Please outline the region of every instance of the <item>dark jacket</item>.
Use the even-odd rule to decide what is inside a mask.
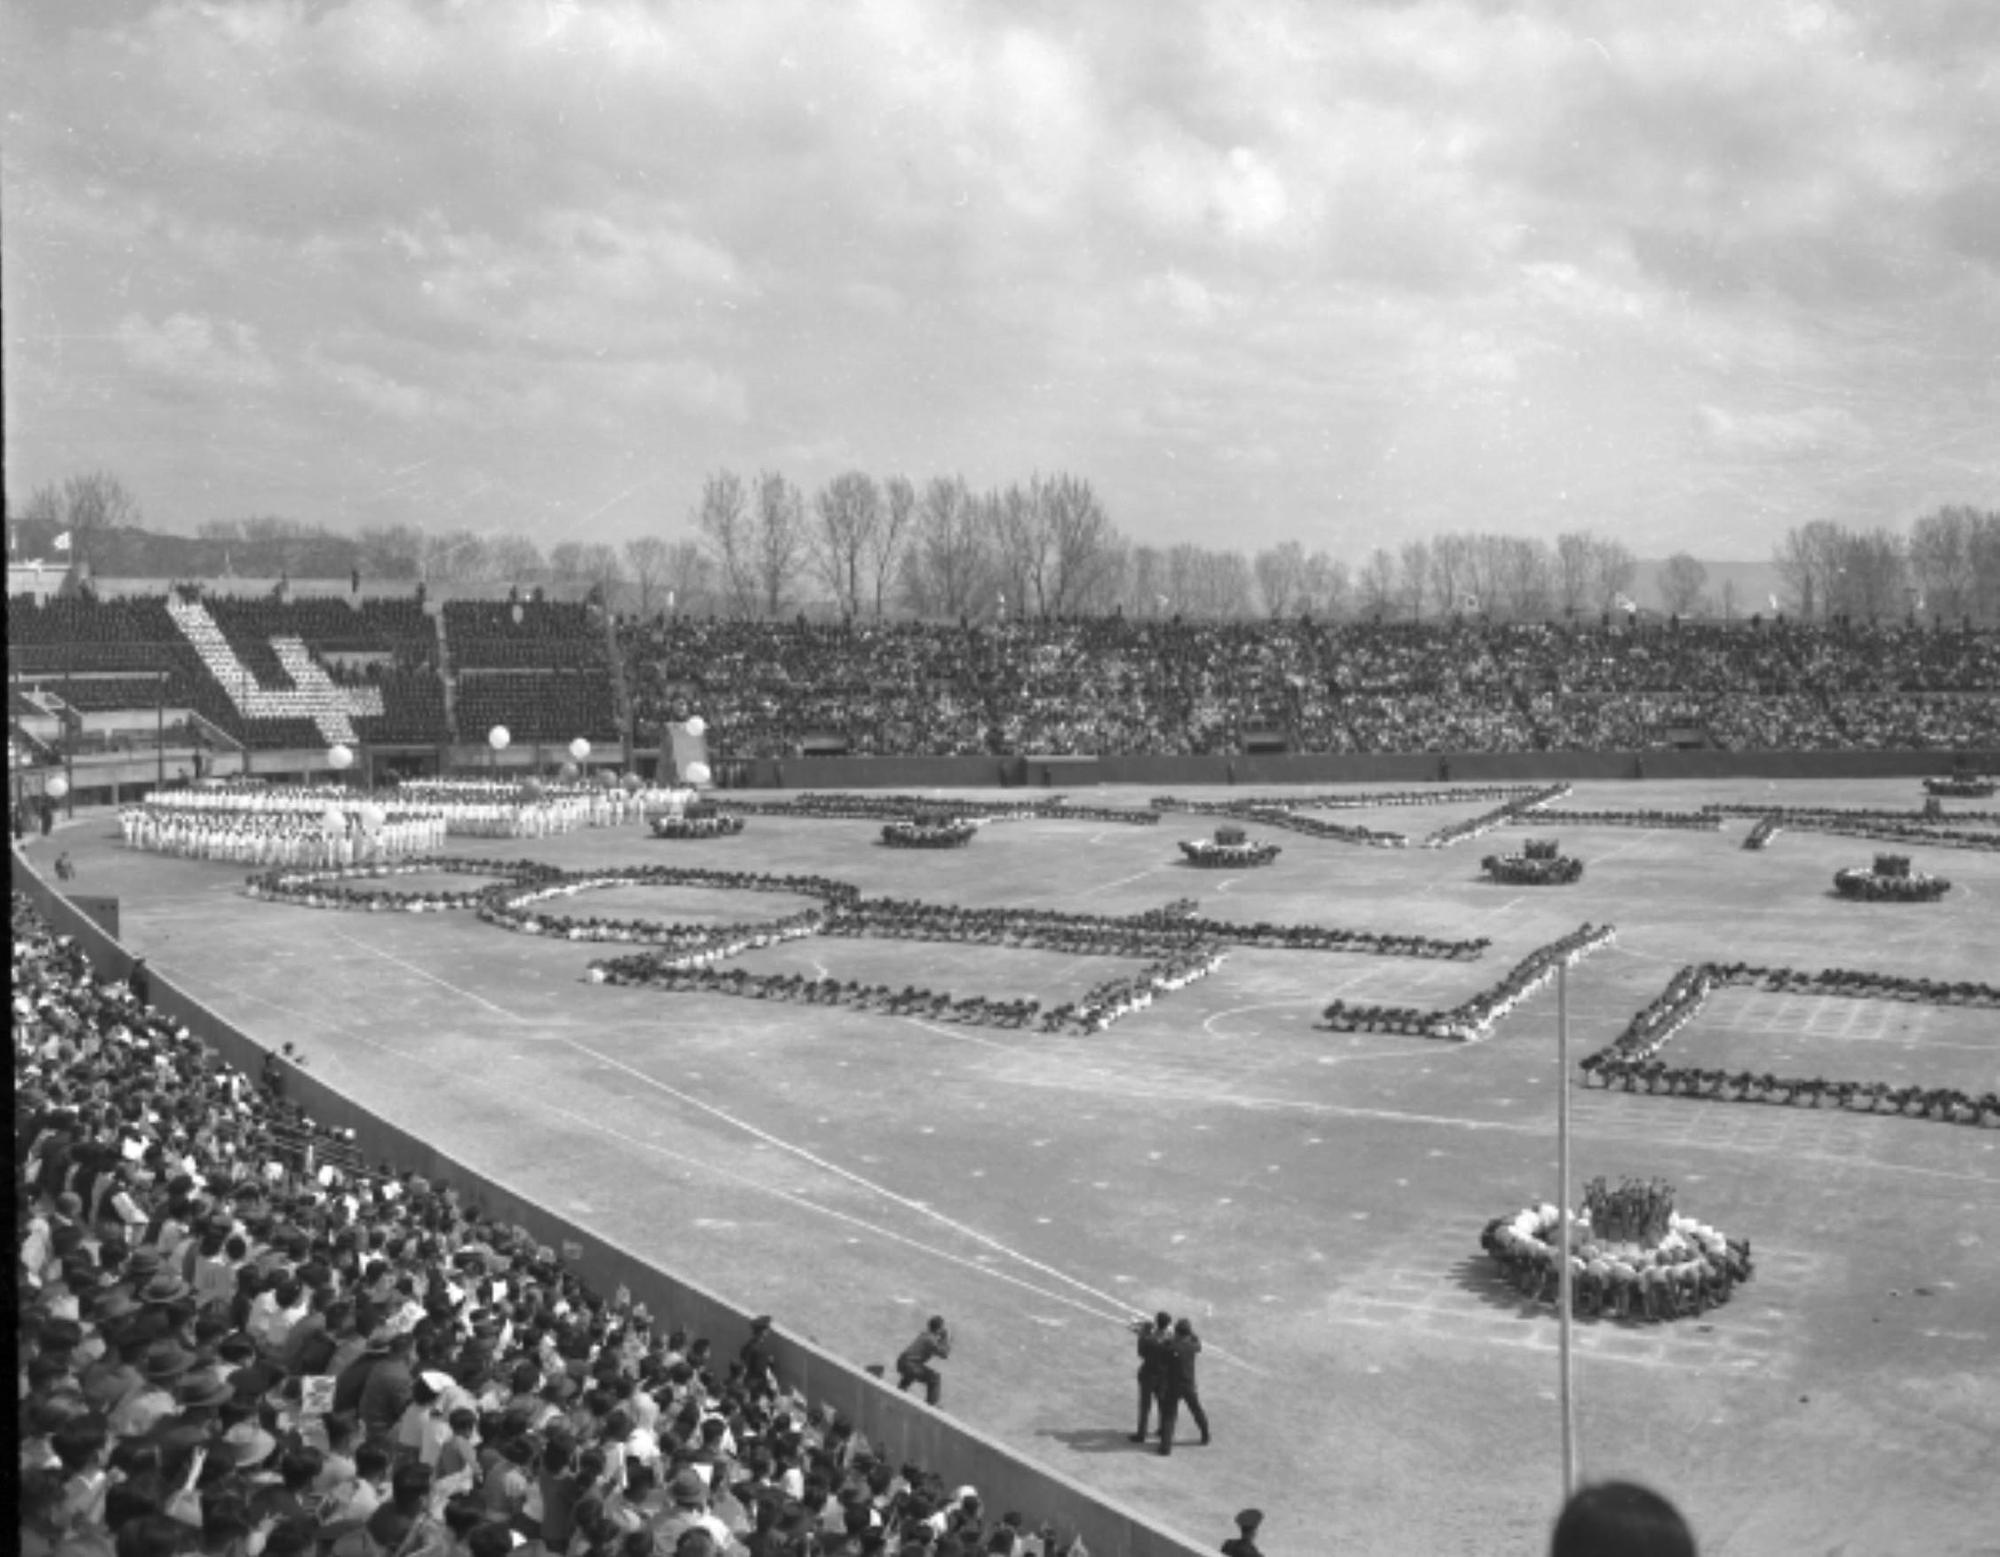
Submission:
[[[1197,1358],[1202,1348],[1201,1339],[1195,1335],[1175,1335],[1170,1346],[1170,1364],[1169,1385],[1177,1394],[1194,1394],[1197,1389]]]
[[[1137,1336],[1137,1353],[1139,1360],[1138,1378],[1142,1382],[1157,1387],[1167,1382],[1171,1367],[1171,1333],[1157,1328],[1148,1328]]]

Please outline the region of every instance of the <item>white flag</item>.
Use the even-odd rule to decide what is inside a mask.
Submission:
[[[1636,613],[1638,607],[1627,595],[1620,593],[1615,596],[1615,604],[1618,609],[1629,614]]]
[[[1767,595],[1770,607],[1774,612],[1780,609],[1778,597],[1774,594]]]
[[[53,546],[56,551],[67,552],[71,549],[71,532],[67,530],[56,535],[53,541]]]

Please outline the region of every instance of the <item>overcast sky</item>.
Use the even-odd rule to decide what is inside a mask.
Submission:
[[[267,512],[315,521],[530,530],[545,542],[680,532],[707,469],[779,467],[809,489],[842,469],[962,474],[980,487],[1059,467],[1087,477],[1129,535],[1253,548],[1292,536],[1344,555],[1447,528],[1603,529],[1646,553],[1762,558],[1785,527],[1813,518],[1894,525],[1947,501],[2000,501],[2000,3],[1304,4],[597,3],[593,0],[209,4],[12,0],[0,9],[7,469],[12,496],[79,468],[113,469],[163,528]]]

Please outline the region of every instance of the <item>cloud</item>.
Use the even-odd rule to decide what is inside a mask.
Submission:
[[[179,387],[261,388],[277,382],[278,372],[259,344],[255,330],[242,323],[177,312],[155,325],[135,311],[119,319],[114,336],[127,359],[135,368]]]
[[[423,491],[373,485],[371,516],[425,522],[437,494],[498,491],[505,513],[591,512],[643,477],[663,514],[684,513],[707,470],[780,466],[808,487],[848,465],[996,482],[1063,465],[1091,478],[1119,522],[1152,541],[1212,536],[1218,511],[1242,544],[1395,540],[1424,526],[1567,528],[1586,510],[1648,551],[1718,511],[1717,493],[1756,492],[1744,549],[1759,555],[1791,514],[1872,520],[1903,491],[2000,502],[1997,230],[1980,93],[2000,65],[2000,19],[1979,0],[1768,4],[1707,24],[1610,0],[1503,8],[1469,0],[1325,6],[1210,0],[1072,10],[894,0],[663,7],[640,0],[328,0],[308,6],[153,3],[0,10],[1,148],[12,461],[31,478],[57,477],[76,448],[115,464],[156,512],[205,506],[252,467],[292,484],[257,500],[314,519],[343,514],[342,462],[394,471],[427,457]],[[647,523],[637,504],[610,509],[603,523]],[[219,420],[218,397],[258,414]]]

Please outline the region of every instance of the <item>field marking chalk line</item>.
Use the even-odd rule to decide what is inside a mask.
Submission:
[[[528,1018],[493,1003],[387,951],[333,929],[330,934],[341,940],[433,983],[511,1020],[526,1022]]]
[[[1129,1300],[1104,1291],[1011,1247],[914,1199],[864,1177],[685,1092],[573,1039],[563,1038],[563,1044],[793,1156],[927,1218],[1001,1254],[1123,1312],[1138,1313]],[[1262,1372],[1219,1348],[1209,1347],[1208,1352],[1252,1372]]]

